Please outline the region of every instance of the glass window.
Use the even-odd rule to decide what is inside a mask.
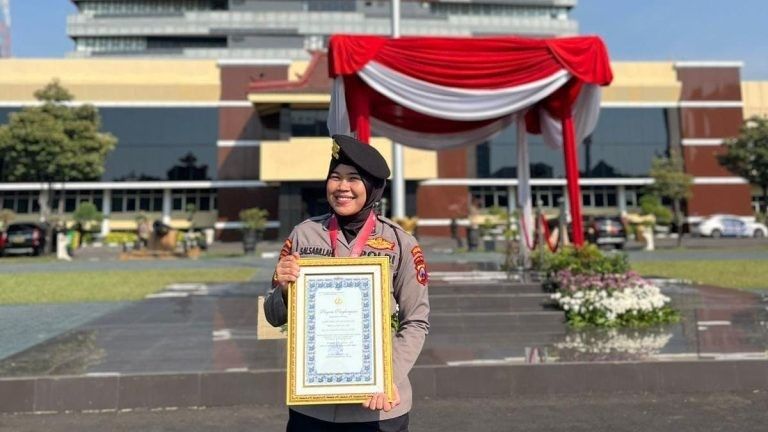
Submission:
[[[604,207],[605,205],[605,201],[604,194],[600,191],[596,191],[594,195],[594,207]]]
[[[291,109],[290,114],[291,136],[328,136],[329,134],[327,127],[328,110],[311,110]]]
[[[21,197],[17,199],[17,201],[16,212],[21,214],[22,213],[29,213],[29,199],[25,197],[21,198]]]
[[[668,125],[668,118],[675,115],[673,110],[660,108],[604,108],[601,112],[595,131],[578,149],[582,176],[603,178],[620,177],[647,177],[653,158],[667,153],[671,134]],[[517,160],[516,127],[512,125],[488,142],[475,147],[477,176],[481,178],[517,178]],[[545,146],[540,135],[528,135],[529,147],[530,172],[532,178],[565,178],[565,171],[562,152]]]
[[[118,145],[107,157],[102,181],[188,180],[210,180],[216,177],[218,129],[219,131],[217,108],[106,108],[99,109],[102,119],[102,130],[108,131],[118,138]]]
[[[64,210],[69,213],[74,212],[77,206],[77,200],[78,199],[69,197],[65,199],[65,206]]]
[[[139,209],[143,211],[150,211],[152,210],[150,204],[151,203],[150,198],[146,197],[141,197],[139,200]]]
[[[115,194],[113,193],[111,200],[111,211],[114,212],[121,212],[124,210],[123,205],[124,199],[123,201],[123,196],[120,194]]]
[[[202,211],[206,211],[210,210],[210,197],[206,195],[205,196],[201,196],[199,199],[199,210]]]

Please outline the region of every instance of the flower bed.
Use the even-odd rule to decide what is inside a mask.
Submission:
[[[668,304],[671,299],[661,293],[660,288],[645,280],[632,271],[622,274],[573,274],[568,270],[561,270],[552,277],[552,281],[559,289],[551,296],[565,312],[569,323],[575,326],[592,325],[611,327],[624,326],[636,327],[668,323],[677,319],[677,314]]]
[[[641,327],[674,322],[679,318],[677,312],[669,306],[670,299],[662,293],[658,287],[631,271],[625,255],[604,256],[596,247],[589,245],[582,248],[566,248],[554,254],[538,257],[537,263],[546,275],[546,286],[554,292],[551,297],[561,309],[565,311],[568,323],[574,326],[629,327]]]

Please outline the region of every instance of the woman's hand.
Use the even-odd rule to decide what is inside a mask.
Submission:
[[[401,400],[400,399],[399,391],[396,385],[393,385],[394,393],[394,400],[390,403],[387,396],[385,393],[378,393],[373,395],[366,401],[361,405],[365,408],[368,408],[372,410],[383,410],[385,413],[396,407],[400,404]]]
[[[288,255],[279,260],[276,269],[276,279],[283,293],[285,294],[289,283],[297,280],[300,268],[299,263],[300,255],[296,251],[292,255]]]

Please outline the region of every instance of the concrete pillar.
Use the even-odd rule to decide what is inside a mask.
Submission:
[[[46,189],[41,189],[39,195],[39,199],[38,203],[47,203],[51,192]],[[43,205],[41,204],[40,206],[42,211],[42,209]],[[49,209],[50,212],[53,209]],[[42,219],[41,222],[43,222]]]
[[[627,210],[626,201],[626,191],[624,185],[617,185],[617,197],[619,212],[621,214],[626,214]]]
[[[165,188],[167,189],[163,189],[162,210],[162,222],[167,225],[171,223],[172,199],[172,192],[170,188]]]
[[[101,236],[103,237],[107,236],[110,232],[110,226],[111,204],[111,190],[103,190],[102,207],[102,211],[103,217],[101,225]]]

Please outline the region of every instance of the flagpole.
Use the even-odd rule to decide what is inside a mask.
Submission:
[[[392,197],[393,201],[392,210],[392,216],[395,218],[405,218],[405,198],[406,192],[405,188],[403,147],[400,143],[393,142],[392,155],[393,155],[392,166],[393,170],[392,179]],[[391,38],[400,38],[400,10],[401,0],[391,0]]]

